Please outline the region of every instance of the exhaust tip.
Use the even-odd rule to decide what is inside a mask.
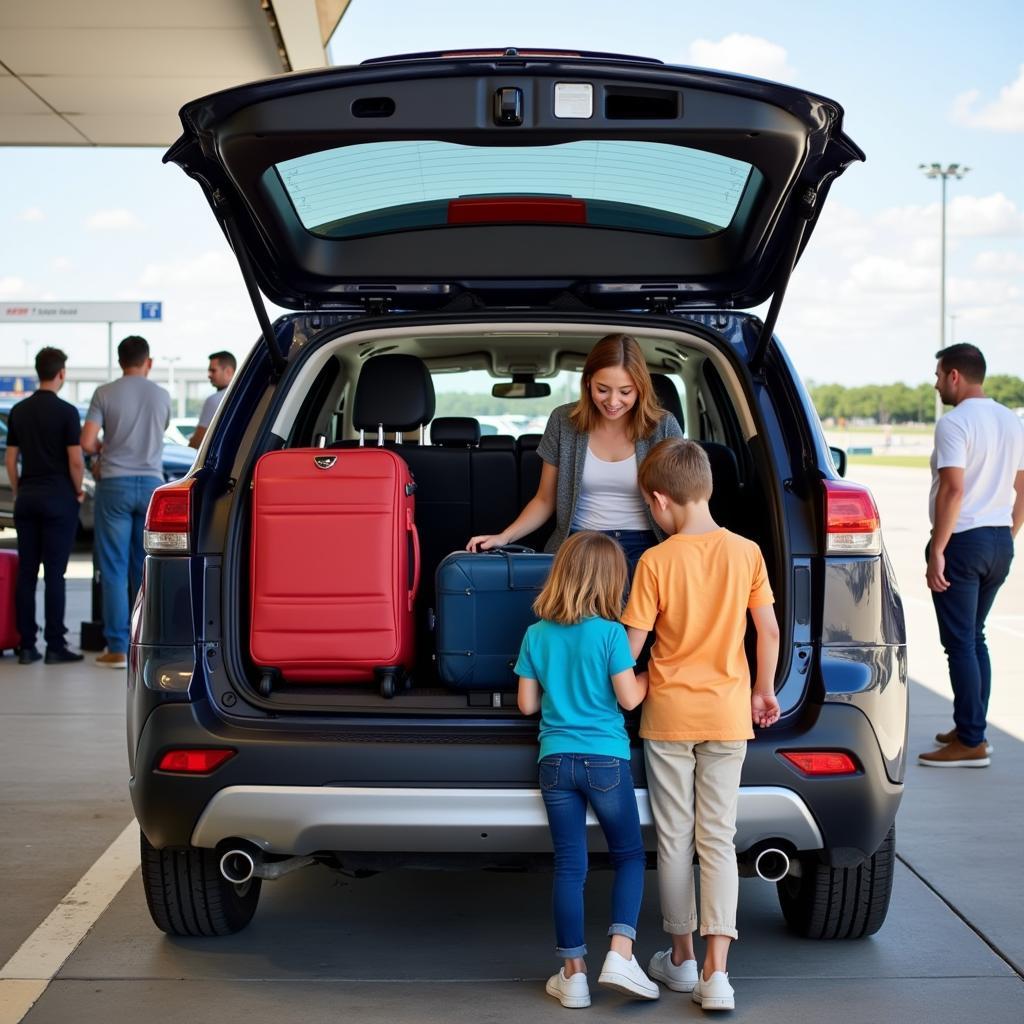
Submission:
[[[224,854],[220,861],[220,872],[225,879],[234,884],[243,884],[252,878],[255,870],[255,862],[251,854],[241,849],[233,849]]]
[[[754,862],[754,868],[757,876],[766,881],[773,882],[781,881],[789,873],[790,865],[790,859],[786,852],[777,848],[767,848],[759,852]]]

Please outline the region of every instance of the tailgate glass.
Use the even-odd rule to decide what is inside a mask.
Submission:
[[[750,163],[679,145],[621,140],[582,140],[547,146],[471,146],[438,141],[393,141],[349,145],[282,162],[274,166],[304,227],[315,235],[337,239],[448,225],[491,223],[567,223],[697,238],[714,234],[730,225],[752,171]]]

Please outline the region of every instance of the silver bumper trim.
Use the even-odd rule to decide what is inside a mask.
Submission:
[[[531,853],[551,851],[547,820],[540,790],[530,789],[232,786],[219,791],[205,808],[190,839],[196,847],[213,848],[226,839],[247,839],[270,854],[306,855],[317,851],[451,853]],[[740,853],[765,840],[788,840],[796,850],[817,850],[824,846],[820,831],[804,801],[794,792],[780,786],[740,788],[735,844]],[[647,849],[657,848],[647,789],[635,790]],[[588,840],[591,850],[606,849],[600,827],[591,810],[587,812]]]

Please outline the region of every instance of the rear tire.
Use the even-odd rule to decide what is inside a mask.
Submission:
[[[168,934],[182,936],[219,936],[232,934],[246,927],[254,915],[259,899],[261,880],[254,878],[241,885],[231,884],[220,875],[218,857],[214,850],[189,847],[184,850],[158,850],[151,845],[144,834],[140,833],[142,880],[151,917],[158,928]]]
[[[815,939],[858,939],[874,934],[883,925],[889,907],[895,862],[895,824],[880,846],[868,860],[854,868],[834,868],[816,861],[804,860],[802,877],[786,877],[777,884],[779,900],[786,922],[792,930],[804,937]]]

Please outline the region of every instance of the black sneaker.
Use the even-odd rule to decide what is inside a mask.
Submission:
[[[28,648],[20,648],[18,655],[18,665],[28,665],[38,661],[43,657],[37,648],[33,646]]]
[[[80,662],[84,660],[84,655],[72,651],[65,647],[55,649],[47,649],[44,660],[46,665],[56,664]]]

